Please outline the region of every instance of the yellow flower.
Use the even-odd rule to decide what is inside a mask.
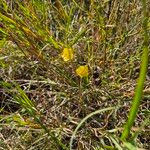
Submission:
[[[68,61],[72,59],[73,59],[73,49],[69,48],[64,48],[62,53],[61,54],[61,58],[62,56],[63,60],[67,62]]]
[[[88,67],[87,65],[81,65],[83,66],[79,66],[76,70],[76,74],[82,78],[83,77],[87,77],[89,72]]]

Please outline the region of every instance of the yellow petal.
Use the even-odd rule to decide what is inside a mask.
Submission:
[[[86,65],[81,65],[83,66],[79,66],[76,70],[76,74],[82,78],[83,77],[89,76],[88,75],[89,71],[88,70],[88,66]]]
[[[64,48],[62,54],[61,52],[61,57],[62,57],[64,61],[68,61],[72,59],[73,59],[73,49],[69,48]]]

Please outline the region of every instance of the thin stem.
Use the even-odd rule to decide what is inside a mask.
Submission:
[[[143,51],[142,58],[140,73],[136,88],[135,92],[135,96],[132,104],[131,109],[129,113],[129,117],[126,124],[124,128],[124,130],[121,137],[122,140],[126,141],[129,136],[131,128],[133,125],[136,118],[136,117],[140,103],[141,99],[142,99],[144,84],[145,78],[146,80],[146,75],[148,67],[149,47],[148,49],[149,38],[147,30],[148,30],[148,10],[146,4],[146,0],[142,0],[143,8],[143,17],[144,15],[143,22],[143,30],[144,34],[143,47]]]

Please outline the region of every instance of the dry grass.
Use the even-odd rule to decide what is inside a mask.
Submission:
[[[123,126],[127,119],[130,107],[133,97],[137,78],[139,74],[142,42],[142,6],[139,0],[130,2],[116,0],[108,1],[88,1],[89,3],[82,1],[75,3],[75,1],[64,1],[57,0],[53,4],[48,1],[22,1],[20,4],[18,0],[14,2],[2,0],[3,6],[5,3],[8,8],[3,7],[1,13],[3,16],[1,28],[3,35],[1,39],[0,60],[0,80],[4,82],[13,83],[17,83],[33,103],[36,109],[37,116],[40,116],[41,123],[49,130],[65,145],[69,147],[69,141],[74,130],[81,120],[89,114],[99,109],[115,106],[121,106],[113,111],[105,112],[94,116],[87,121],[79,130],[74,141],[73,149],[84,150],[98,150],[117,149],[114,144],[111,138],[113,138],[124,148],[119,138],[123,130]],[[6,149],[13,150],[30,150],[34,149],[39,150],[52,150],[59,149],[52,137],[45,133],[41,126],[22,106],[15,101],[13,92],[11,94],[1,85],[0,90],[0,150]],[[149,143],[150,139],[149,113],[150,107],[150,81],[149,68],[144,89],[144,95],[139,110],[137,118],[132,129],[132,134],[139,133],[133,144],[142,149],[150,149]],[[76,75],[75,70],[79,65],[84,63],[89,65],[89,78],[87,83]],[[64,47],[72,47],[75,52],[74,59],[68,62],[64,62],[60,55]],[[100,69],[95,73],[97,66]]]

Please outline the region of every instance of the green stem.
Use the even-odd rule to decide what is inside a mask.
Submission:
[[[148,10],[146,4],[146,0],[142,0],[143,8],[143,13],[144,17],[143,24],[143,31],[144,35],[143,50],[141,66],[140,73],[136,88],[135,92],[135,96],[132,104],[131,109],[129,113],[129,117],[123,131],[121,138],[124,141],[126,141],[129,136],[131,128],[133,125],[136,118],[136,117],[140,103],[141,99],[143,94],[144,82],[146,78],[146,75],[148,67],[149,47],[148,49],[149,43],[149,38],[147,30],[148,30]]]

